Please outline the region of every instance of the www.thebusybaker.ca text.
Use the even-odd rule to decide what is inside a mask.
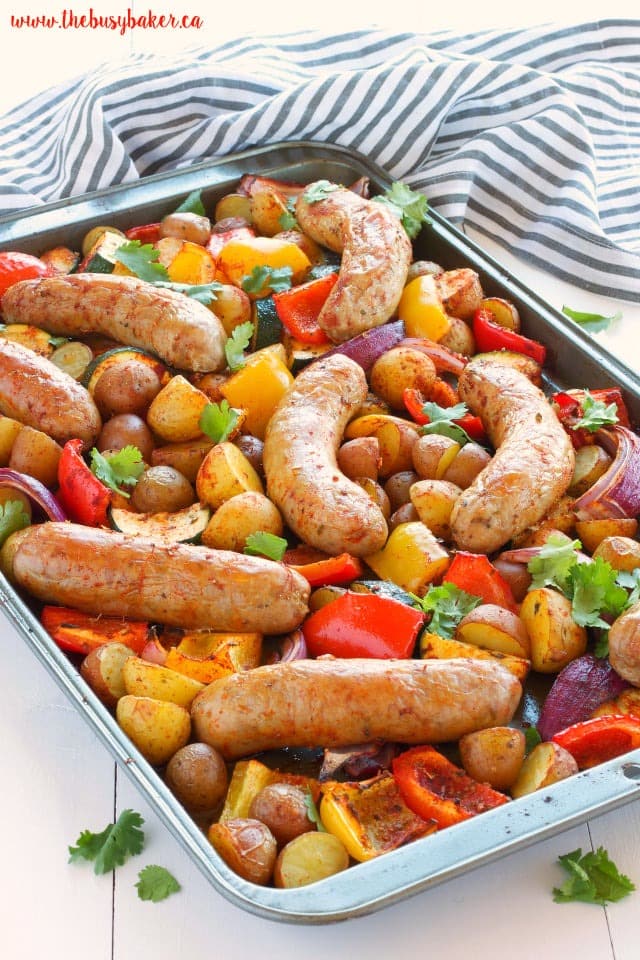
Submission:
[[[128,30],[139,29],[199,29],[204,25],[200,16],[178,15],[170,13],[156,14],[149,10],[144,14],[136,14],[128,7],[126,14],[110,15],[96,15],[91,7],[87,13],[77,13],[71,8],[63,9],[60,15],[11,15],[10,22],[12,27],[20,29],[104,29],[117,31],[123,36]]]

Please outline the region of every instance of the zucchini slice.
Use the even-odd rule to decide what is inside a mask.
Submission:
[[[312,361],[317,359],[332,348],[333,344],[329,343],[319,344],[313,344],[305,343],[290,335],[286,334],[284,340],[287,358],[287,364],[293,374],[295,375],[308,364]]]
[[[208,524],[211,514],[211,509],[198,502],[179,511],[150,514],[137,513],[124,509],[114,507],[110,508],[110,520],[113,528],[123,533],[139,536],[152,540],[155,544],[190,543],[197,543]]]
[[[378,595],[411,606],[415,606],[415,602],[409,593],[390,581],[378,580],[356,580],[351,583],[349,587],[350,591],[358,593],[369,593]]]
[[[272,294],[270,296],[254,301],[253,306],[253,317],[255,329],[252,347],[254,351],[261,349],[281,341],[284,329],[277,312]]]
[[[64,338],[57,337],[50,333],[40,328],[26,324],[16,323],[4,326],[0,324],[0,337],[26,347],[38,354],[45,357],[50,357],[56,347],[61,343]]]
[[[164,386],[172,376],[160,359],[153,354],[138,348],[124,346],[111,349],[101,354],[87,366],[81,381],[83,386],[93,395],[97,381],[104,372],[113,365],[135,359],[145,363],[155,370]]]
[[[116,263],[115,254],[119,247],[128,241],[126,237],[108,229],[100,235],[78,267],[76,272],[85,272],[107,274],[113,273]]]

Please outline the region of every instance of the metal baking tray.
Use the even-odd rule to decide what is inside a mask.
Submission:
[[[193,819],[175,799],[156,770],[150,766],[122,732],[113,717],[83,681],[72,661],[55,646],[26,602],[0,574],[0,606],[39,659],[216,890],[239,907],[270,920],[308,924],[328,923],[370,913],[640,797],[640,749],[536,793],[508,804],[310,886],[288,890],[260,887],[242,880],[223,863]],[[209,161],[69,201],[65,200],[0,219],[0,250],[17,249],[36,254],[59,244],[77,246],[88,229],[103,222],[122,227],[158,220],[194,189],[202,188],[204,204],[210,211],[218,198],[232,190],[244,172],[304,182],[322,178],[345,184],[367,175],[376,188],[385,189],[392,180],[380,167],[343,148],[301,141],[246,151],[228,158]],[[446,268],[469,266],[478,271],[487,294],[506,297],[517,305],[525,333],[543,342],[548,350],[548,387],[619,385],[623,392],[633,421],[640,424],[640,383],[631,371],[536,294],[433,210],[432,220],[415,243],[416,256],[440,262]],[[529,702],[525,694],[524,718],[535,720],[535,697]]]

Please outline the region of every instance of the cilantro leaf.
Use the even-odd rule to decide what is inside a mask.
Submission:
[[[563,885],[553,889],[553,900],[558,903],[577,901],[599,904],[618,901],[636,889],[634,884],[626,875],[621,874],[602,846],[594,852],[590,851],[582,857],[582,850],[578,849],[558,858],[559,862],[570,875]]]
[[[439,434],[449,437],[463,446],[472,441],[464,429],[454,422],[468,413],[468,408],[463,402],[447,408],[442,407],[433,402],[425,402],[422,408],[423,414],[429,418],[429,422],[423,425],[420,429],[421,434]]]
[[[248,321],[235,327],[231,335],[227,340],[225,344],[225,354],[228,366],[230,370],[235,371],[240,369],[245,365],[244,350],[250,344],[254,329],[254,324]]]
[[[601,635],[595,644],[593,652],[595,657],[598,658],[603,659],[609,656],[609,635],[608,631],[601,631]]]
[[[430,588],[423,598],[410,594],[417,606],[426,614],[430,615],[428,626],[429,631],[449,640],[454,636],[456,627],[464,617],[482,602],[481,598],[468,593],[452,583],[447,582],[438,586]]]
[[[305,804],[309,821],[316,825],[318,832],[327,832],[325,827],[320,817],[319,812],[310,790],[308,788],[305,794]]]
[[[176,213],[187,212],[196,214],[202,216],[206,216],[206,211],[201,199],[201,190],[199,189],[190,193],[175,210]]]
[[[590,432],[594,432],[604,426],[608,426],[618,422],[617,405],[614,403],[607,405],[602,401],[594,399],[587,389],[584,392],[584,399],[581,404],[582,410],[582,417],[575,423],[575,428],[584,427]]]
[[[138,278],[151,283],[160,280],[168,280],[168,271],[159,261],[159,252],[151,243],[143,244],[137,240],[129,240],[119,246],[113,255],[116,260],[124,264]]]
[[[576,564],[570,569],[569,578],[572,595],[572,615],[575,622],[582,626],[600,627],[609,630],[610,623],[602,619],[601,614],[608,614],[616,617],[628,607],[628,595],[625,589],[616,582],[617,572],[602,557],[597,557],[589,564]]]
[[[542,742],[541,736],[536,726],[531,726],[524,729],[525,741],[525,751],[527,755],[533,750],[535,746]]]
[[[96,834],[86,830],[81,833],[74,847],[69,847],[70,862],[76,862],[82,859],[94,862],[94,873],[99,874],[107,873],[124,863],[129,856],[136,855],[142,851],[144,844],[144,834],[140,828],[144,822],[140,814],[130,809],[124,809],[115,823],[108,825],[101,833]]]
[[[628,598],[628,607],[636,604],[640,599],[640,569],[638,567],[631,571],[619,571],[616,578],[618,584],[626,589],[631,591]]]
[[[290,197],[287,201],[285,209],[278,219],[278,223],[282,230],[295,230],[300,229],[295,214],[295,209],[296,197]]]
[[[583,546],[579,540],[570,541],[560,534],[551,534],[541,548],[537,556],[531,559],[527,566],[528,571],[532,576],[531,589],[547,586],[557,587],[566,596],[569,588],[569,573],[578,561],[577,551]]]
[[[340,189],[340,186],[327,180],[319,180],[309,186],[305,191],[303,196],[307,203],[315,203],[325,199],[332,193]]]
[[[595,313],[576,311],[563,304],[562,311],[565,315],[579,324],[586,330],[591,333],[599,332],[608,329],[612,322],[616,322],[622,319],[622,313],[620,312],[610,316],[605,316]]]
[[[263,294],[269,291],[277,293],[282,292],[290,288],[293,271],[291,267],[272,268],[268,266],[255,266],[250,275],[246,275],[242,278],[241,287],[246,293]]]
[[[248,555],[263,556],[275,561],[281,561],[288,547],[288,543],[285,539],[265,531],[258,531],[251,534],[246,538],[245,547],[243,552]]]
[[[0,544],[1,546],[12,533],[29,526],[30,521],[29,517],[24,508],[24,504],[18,500],[6,500],[4,505],[0,504]]]
[[[427,198],[421,193],[412,191],[407,185],[396,181],[383,195],[373,198],[378,202],[388,206],[401,220],[403,226],[410,239],[414,239],[419,233],[423,225],[432,222],[427,214],[428,206]]]
[[[217,299],[218,292],[222,289],[223,285],[216,281],[204,284],[188,284],[164,281],[155,281],[153,285],[180,292],[207,306]]]
[[[166,868],[156,865],[148,865],[141,870],[138,875],[138,881],[135,885],[138,891],[138,897],[142,900],[160,902],[172,894],[181,890],[181,886],[175,878]]]
[[[240,417],[239,411],[230,407],[227,400],[223,399],[220,404],[210,403],[205,406],[202,412],[199,423],[201,431],[216,443],[224,442],[232,433]]]
[[[136,446],[127,445],[116,453],[105,456],[94,447],[91,452],[91,469],[95,476],[112,490],[128,498],[130,494],[122,488],[123,485],[134,486],[144,470],[144,465],[141,452]]]

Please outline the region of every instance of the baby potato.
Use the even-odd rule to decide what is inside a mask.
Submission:
[[[419,521],[419,516],[413,504],[410,502],[404,504],[394,511],[388,519],[388,525],[390,534],[397,526],[407,523]]]
[[[212,824],[208,832],[208,837],[214,848],[229,867],[243,879],[261,885],[266,885],[272,877],[277,855],[277,843],[268,827],[260,821],[249,818],[234,818]]]
[[[24,425],[14,439],[8,464],[11,469],[31,475],[49,488],[57,487],[58,477],[58,465],[62,451],[61,446],[44,432]]]
[[[608,536],[600,542],[593,553],[594,560],[599,557],[610,564],[617,571],[631,572],[640,566],[640,542],[627,536]]]
[[[139,657],[130,657],[122,665],[122,678],[127,694],[172,702],[189,709],[196,695],[204,688],[204,684],[183,674],[157,663],[149,662]]]
[[[124,663],[135,655],[133,651],[125,644],[115,642],[103,644],[91,651],[83,660],[80,669],[81,674],[93,691],[105,705],[111,707],[115,706],[120,698],[126,694],[123,672]]]
[[[211,234],[211,226],[210,221],[207,217],[191,212],[176,211],[164,217],[160,225],[160,237],[174,237],[204,246],[206,246]]]
[[[282,537],[283,527],[282,518],[276,506],[262,493],[250,490],[232,497],[221,504],[212,517],[202,535],[202,542],[206,547],[243,552],[248,536],[259,531],[267,532]]]
[[[147,363],[134,359],[130,359],[107,367],[97,381],[94,390],[94,400],[102,416],[107,419],[117,414],[134,414],[143,415],[162,388],[161,382],[157,372]]]
[[[130,502],[132,508],[138,512],[145,513],[175,512],[191,505],[196,501],[196,494],[191,484],[183,474],[173,467],[169,466],[151,466],[141,475],[131,495]]]
[[[468,323],[456,317],[449,317],[450,322],[450,326],[447,332],[440,338],[438,342],[449,349],[464,356],[470,357],[476,352],[474,335],[472,330]]]
[[[309,818],[305,791],[299,786],[283,782],[276,782],[266,786],[253,798],[249,811],[249,817],[259,820],[269,827],[279,846],[284,846],[296,837],[307,832],[316,830],[316,825]]]
[[[0,415],[0,466],[4,467],[8,465],[14,441],[21,430],[23,426],[20,422],[9,417]]]
[[[385,491],[381,485],[375,481],[366,477],[361,477],[354,480],[369,496],[378,507],[387,521],[390,517],[391,511],[389,499]]]
[[[150,428],[162,439],[168,442],[181,442],[195,439],[201,436],[200,419],[202,412],[209,402],[207,395],[199,390],[181,375],[175,375],[155,397],[147,412],[147,422]]]
[[[452,510],[458,498],[462,492],[461,488],[444,480],[425,480],[414,483],[410,489],[410,499],[417,512],[419,519],[433,532],[436,537],[447,540],[451,539],[450,520]]]
[[[292,888],[307,885],[334,875],[349,867],[349,854],[340,840],[329,832],[308,832],[300,835],[285,846],[279,854],[275,865],[274,882],[277,888]]]
[[[451,438],[436,434],[428,434],[419,437],[415,442],[412,448],[412,457],[413,467],[421,479],[443,479],[449,467],[461,450],[460,445]]]
[[[247,458],[234,443],[224,441],[214,446],[206,455],[198,471],[196,479],[196,488],[199,499],[214,509],[218,508],[226,501],[239,494],[249,491],[263,493],[263,486],[260,478]]]
[[[155,448],[151,454],[150,461],[153,466],[169,466],[174,468],[186,477],[191,483],[195,482],[198,471],[206,455],[213,446],[213,442],[207,437],[203,436],[202,438],[181,443],[169,444]]]
[[[590,520],[577,520],[575,524],[576,533],[588,553],[593,554],[600,543],[608,537],[625,537],[634,538],[638,528],[638,521],[634,518],[605,518]]]
[[[526,659],[531,659],[531,644],[528,632],[520,617],[506,608],[493,604],[481,604],[465,616],[458,625],[455,636],[457,640],[479,646],[483,648]]]
[[[436,277],[436,287],[448,315],[465,320],[471,319],[476,310],[482,305],[483,293],[478,274],[468,268],[461,268],[442,273]]]
[[[425,354],[410,347],[397,346],[387,351],[373,364],[370,375],[370,384],[373,391],[380,396],[392,407],[399,410],[404,409],[403,392],[404,388],[414,388],[426,393],[436,379],[436,371],[432,359]]]
[[[442,267],[438,264],[432,261],[416,260],[410,266],[407,275],[406,283],[408,284],[419,276],[428,275],[436,275],[444,272]]]
[[[624,679],[635,686],[640,686],[640,603],[636,603],[629,608],[616,619],[609,632],[609,654],[611,665]]]
[[[530,638],[532,668],[543,673],[558,673],[562,668],[585,652],[587,644],[587,631],[573,620],[571,601],[561,593],[546,587],[529,590],[523,601],[520,610],[520,617]]]
[[[141,696],[127,695],[119,699],[116,709],[116,717],[120,726],[151,765],[159,766],[167,763],[173,754],[188,742],[191,730],[190,714],[186,708],[174,703]]]
[[[384,485],[384,489],[389,499],[391,510],[393,513],[402,506],[410,501],[410,489],[419,479],[417,473],[411,470],[406,470],[395,474],[388,478]]]
[[[564,748],[553,742],[538,743],[524,761],[519,774],[511,790],[512,797],[516,799],[538,790],[549,786],[578,772],[578,765],[572,755]]]
[[[585,493],[607,470],[611,464],[612,459],[606,451],[597,444],[587,444],[575,451],[575,462],[574,471],[568,491],[571,496],[578,497]]]
[[[374,436],[361,437],[345,442],[339,449],[337,455],[337,462],[340,469],[348,478],[353,479],[360,477],[367,477],[375,481],[377,480],[380,461],[380,447],[378,439]]]
[[[412,425],[399,420],[395,422],[390,421],[382,424],[375,433],[380,445],[380,458],[379,477],[386,477],[402,471],[411,470],[413,462],[412,451],[418,435]]]
[[[500,791],[509,790],[518,777],[525,755],[526,740],[523,732],[509,727],[502,726],[483,729],[463,736],[459,742],[460,755],[464,769],[473,778],[482,783],[487,783],[493,788]]]
[[[235,439],[235,444],[245,456],[253,468],[260,476],[264,477],[263,456],[264,442],[258,438],[248,434],[242,434]]]
[[[251,321],[252,313],[252,304],[248,295],[240,288],[230,284],[222,284],[220,289],[216,293],[215,299],[209,307],[221,321],[226,333],[230,336],[235,328],[245,322]]]
[[[97,449],[101,452],[108,450],[119,450],[128,445],[136,446],[140,451],[145,462],[150,462],[155,445],[153,434],[143,419],[134,414],[117,414],[104,424],[96,444]]]
[[[192,813],[206,813],[215,810],[225,796],[228,786],[228,775],[226,765],[222,756],[217,750],[208,744],[196,742],[180,748],[170,759],[166,769],[165,776],[168,786],[180,802]]]
[[[441,479],[456,484],[459,488],[465,489],[471,485],[477,476],[488,464],[491,460],[491,456],[485,448],[473,441],[464,445],[455,456],[451,463],[444,472]]]

